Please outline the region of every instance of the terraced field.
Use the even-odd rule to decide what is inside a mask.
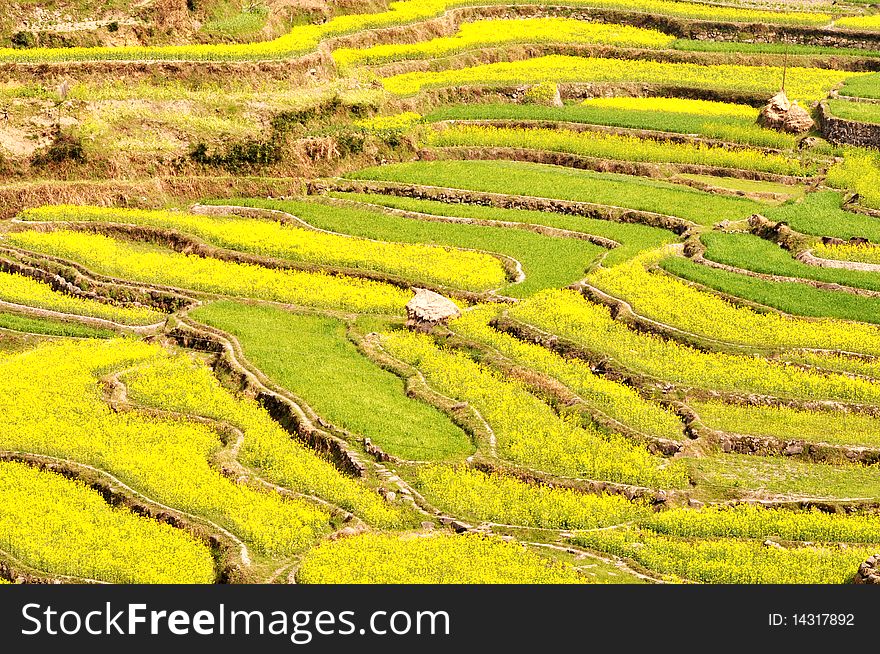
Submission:
[[[0,581],[86,583],[851,583],[880,544],[880,9],[865,2],[729,3],[665,0],[476,1],[402,0],[372,14],[323,3],[317,13],[296,16],[205,7],[189,18],[206,27],[136,39],[140,17],[124,22],[121,35],[34,36],[0,21],[0,123]],[[761,121],[762,107],[781,87],[801,111],[802,129]],[[102,9],[97,30],[128,6]]]

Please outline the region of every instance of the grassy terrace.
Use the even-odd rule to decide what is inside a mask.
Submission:
[[[712,268],[683,258],[674,257],[665,260],[660,264],[663,269],[677,276],[727,294],[771,307],[792,315],[819,318],[833,318],[843,320],[857,320],[865,322],[880,323],[880,298],[860,296],[842,291],[820,289],[798,282],[785,282],[764,280],[741,274]]]
[[[347,339],[345,322],[329,318],[294,314],[281,309],[222,302],[208,305],[193,312],[193,318],[236,336],[249,360],[280,386],[288,389],[300,397],[325,419],[358,435],[367,437],[391,454],[414,460],[438,460],[461,457],[473,453],[473,446],[468,436],[439,411],[406,395],[403,381],[392,373],[384,371],[360,354],[354,344]]]
[[[136,404],[224,422],[240,429],[244,437],[236,456],[239,462],[256,470],[262,479],[290,490],[321,498],[355,514],[369,524],[386,528],[401,526],[405,522],[402,510],[389,504],[369,486],[340,472],[333,464],[294,438],[273,419],[265,409],[249,398],[233,394],[223,386],[206,365],[185,354],[141,367],[120,377],[128,390],[128,395]]]
[[[13,331],[51,336],[58,336],[82,338],[111,338],[116,334],[109,330],[95,328],[71,322],[71,323],[42,318],[38,318],[7,312],[0,312],[0,328]]]
[[[485,192],[498,192],[502,189],[504,193],[612,205],[675,216],[703,225],[710,225],[722,220],[739,220],[761,210],[764,205],[745,199],[720,196],[664,182],[621,175],[596,173],[553,166],[516,162],[478,161],[442,161],[405,163],[365,169],[348,175],[352,179],[385,181],[448,187]]]
[[[742,179],[731,177],[721,177],[709,175],[685,174],[680,174],[673,177],[674,181],[687,180],[716,189],[753,194],[772,194],[780,197],[764,198],[757,198],[770,204],[780,204],[787,201],[802,198],[806,192],[806,187],[799,185],[792,185],[766,181]]]
[[[816,173],[817,165],[780,154],[767,153],[750,149],[733,150],[700,143],[664,143],[632,136],[556,129],[505,127],[470,125],[453,125],[428,133],[426,140],[427,145],[438,147],[493,147],[541,150],[604,159],[667,164],[682,164],[746,170],[790,176],[808,176]]]
[[[453,120],[513,120],[558,121],[609,126],[621,128],[642,129],[687,134],[698,134],[705,137],[763,147],[790,148],[796,146],[796,137],[756,126],[757,110],[746,105],[666,98],[598,98],[561,107],[521,104],[472,104],[441,107],[430,112],[425,118],[430,121]]]
[[[765,216],[774,221],[785,222],[794,230],[805,234],[817,236],[829,236],[847,240],[854,237],[865,238],[872,242],[880,243],[880,222],[875,217],[844,210],[841,206],[843,199],[842,194],[830,191],[808,193],[802,200],[762,211]]]
[[[880,273],[845,270],[812,266],[802,263],[793,257],[790,252],[772,242],[750,234],[742,234],[713,232],[702,235],[701,239],[706,246],[705,257],[711,260],[755,272],[821,281],[874,290],[880,290]]]
[[[473,248],[508,255],[521,263],[526,276],[525,282],[504,286],[500,292],[506,295],[522,297],[542,289],[568,285],[581,278],[587,269],[605,250],[587,241],[565,238],[551,237],[525,231],[483,226],[433,222],[392,215],[366,207],[340,207],[311,202],[279,201],[244,199],[235,202],[252,206],[277,209],[294,213],[316,227],[364,237],[400,242],[429,243],[445,246]]]
[[[834,116],[845,119],[855,121],[871,123],[880,123],[880,105],[875,103],[847,101],[843,100],[830,100],[828,104],[830,111]]]
[[[435,201],[377,194],[331,193],[331,197],[433,216],[460,218],[481,221],[508,222],[551,227],[604,237],[619,242],[620,246],[611,250],[602,259],[602,266],[610,267],[627,260],[643,251],[654,249],[677,240],[674,234],[666,230],[639,224],[618,223],[590,218],[569,216],[550,212],[495,208],[477,205],[451,204]],[[560,286],[565,285],[560,283],[547,286]]]
[[[782,79],[783,68],[772,66],[754,67],[728,64],[710,65],[596,58],[584,58],[560,55],[551,55],[522,61],[488,64],[455,70],[405,73],[383,79],[382,83],[387,91],[400,96],[410,96],[427,89],[474,85],[493,87],[514,86],[546,81],[562,82],[627,82],[648,83],[700,89],[706,88],[771,96],[778,90],[778,80]],[[825,97],[832,88],[859,73],[792,67],[787,70],[787,91],[790,97],[803,101],[814,101]]]

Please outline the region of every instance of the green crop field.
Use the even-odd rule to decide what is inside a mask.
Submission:
[[[297,0],[293,2],[27,0],[0,18],[0,583],[362,584],[845,583],[868,580],[880,543],[880,6],[864,0],[777,0]]]

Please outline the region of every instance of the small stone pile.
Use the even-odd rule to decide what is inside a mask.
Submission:
[[[815,124],[808,111],[796,103],[791,102],[784,91],[780,91],[770,99],[768,103],[762,108],[757,121],[762,127],[797,134],[810,131]]]
[[[460,312],[456,304],[440,294],[426,289],[416,288],[414,297],[407,303],[406,308],[408,319],[407,325],[411,327],[429,329],[434,325],[444,322],[450,319],[460,317]]]
[[[855,584],[880,584],[880,569],[877,568],[880,563],[880,555],[873,555],[860,565],[854,580]]]

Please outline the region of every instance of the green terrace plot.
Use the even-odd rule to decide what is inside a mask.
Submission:
[[[778,91],[783,69],[777,66],[756,67],[726,64],[712,65],[598,58],[584,58],[560,55],[551,55],[523,61],[494,63],[454,70],[406,73],[382,79],[382,83],[387,91],[400,96],[411,96],[428,89],[475,85],[493,87],[515,86],[551,80],[558,83],[573,82],[630,82],[669,85],[699,89],[713,89],[765,95],[769,97]],[[790,97],[804,101],[814,101],[825,97],[835,86],[859,73],[792,67],[786,72],[786,89]]]
[[[795,460],[788,457],[770,457],[735,454],[719,454],[698,458],[688,459],[692,473],[697,480],[697,496],[704,499],[755,497],[777,497],[831,499],[880,499],[880,469],[876,466],[819,464]]]
[[[437,460],[462,457],[472,453],[474,448],[469,437],[438,410],[406,395],[403,380],[379,367],[364,357],[347,337],[345,323],[331,318],[294,314],[280,309],[223,302],[208,305],[193,312],[194,318],[231,334],[239,341],[246,357],[277,384],[299,396],[328,422],[368,438],[392,455],[415,460]]]
[[[655,163],[685,164],[756,171],[780,175],[809,176],[816,172],[816,165],[785,156],[748,149],[729,149],[702,143],[666,143],[630,136],[588,131],[582,132],[560,129],[505,127],[470,125],[454,125],[427,133],[426,145],[438,147],[494,147],[545,150],[594,158]]]
[[[613,319],[606,307],[592,304],[573,291],[545,291],[506,310],[512,318],[559,336],[587,351],[608,358],[615,367],[688,387],[796,398],[832,400],[880,404],[880,387],[868,381],[839,375],[828,375],[777,364],[759,357],[702,351],[679,343],[636,331]]]
[[[314,202],[276,201],[249,199],[236,201],[237,204],[276,209],[293,213],[316,227],[368,238],[402,242],[433,244],[452,247],[465,247],[504,254],[520,262],[526,277],[524,281],[503,287],[500,291],[505,295],[523,297],[542,289],[568,285],[582,278],[585,272],[604,251],[601,247],[583,240],[546,236],[526,231],[497,227],[434,222],[392,215],[370,207],[332,206]]]
[[[473,290],[485,290],[505,284],[504,269],[498,260],[486,254],[415,244],[388,243],[356,238],[309,229],[306,225],[280,222],[281,218],[255,219],[233,216],[213,216],[195,215],[177,211],[149,211],[92,207],[54,206],[24,211],[19,218],[34,221],[90,221],[123,223],[168,228],[194,235],[214,245],[259,255],[311,263],[381,271],[406,278]]]
[[[5,238],[12,244],[23,248],[77,261],[97,273],[145,283],[161,284],[205,292],[239,296],[328,308],[379,313],[401,313],[411,294],[390,285],[355,278],[337,277],[322,273],[276,270],[249,264],[240,264],[178,253],[157,245],[112,239],[102,235],[67,231],[50,232],[20,232],[8,234]]]
[[[348,174],[349,179],[374,180],[456,188],[481,192],[494,192],[593,203],[623,207],[674,216],[703,225],[711,225],[723,220],[740,220],[760,211],[765,205],[742,198],[720,196],[673,184],[637,177],[577,170],[556,166],[516,162],[492,161],[439,161],[403,163],[371,168]]]
[[[10,330],[20,332],[52,336],[74,337],[81,338],[111,338],[117,334],[109,330],[95,328],[73,322],[65,322],[42,318],[37,318],[14,313],[0,312],[0,329]]]
[[[723,293],[777,309],[791,315],[818,318],[830,318],[880,323],[880,298],[863,296],[843,291],[819,289],[800,282],[770,281],[738,273],[717,269],[679,257],[670,257],[660,263],[661,267],[672,274]]]
[[[662,251],[643,255],[635,260],[610,269],[601,268],[593,271],[586,279],[590,284],[627,303],[640,315],[684,331],[714,340],[745,345],[758,349],[775,348],[805,348],[834,349],[880,355],[880,327],[833,320],[804,320],[769,312],[759,312],[747,307],[737,306],[713,293],[703,291],[677,278],[654,269],[654,264],[662,261],[663,267],[673,272],[681,268],[685,272],[723,272],[697,265],[681,258],[669,258]],[[720,280],[732,278],[743,282],[743,292],[754,290],[747,281],[757,282],[756,289],[775,289],[778,285],[753,278],[728,274]],[[713,281],[714,277],[707,275],[707,281]],[[808,292],[807,300],[814,299]]]
[[[849,120],[872,123],[880,123],[880,104],[865,102],[856,102],[841,100],[831,100],[828,104],[830,110],[833,115],[837,117]]]
[[[880,74],[875,73],[868,75],[863,75],[847,79],[840,91],[841,95],[874,99],[880,99]]]
[[[703,101],[666,98],[595,98],[579,104],[568,104],[563,107],[549,107],[531,104],[478,104],[441,107],[429,113],[425,118],[430,121],[455,120],[511,120],[556,121],[600,125],[620,128],[639,129],[688,134],[697,134],[705,137],[763,147],[794,148],[797,139],[791,135],[761,128],[756,124],[757,110],[750,106]]]
[[[476,49],[518,43],[576,43],[658,48],[667,46],[676,39],[659,31],[614,24],[589,23],[581,20],[562,18],[529,18],[521,19],[481,20],[470,23],[463,23],[455,35],[412,44],[384,44],[361,49],[343,48],[333,51],[333,57],[337,64],[344,67],[356,65],[375,65],[394,61],[443,57]]]
[[[865,238],[872,242],[880,243],[880,219],[867,215],[844,210],[841,206],[843,198],[841,193],[826,191],[807,194],[802,200],[761,211],[768,219],[787,223],[793,230],[806,234],[818,236],[827,236],[845,239],[856,237]]]
[[[552,227],[610,239],[620,244],[602,258],[602,266],[610,267],[628,259],[645,250],[649,250],[677,241],[676,236],[667,230],[639,224],[617,223],[608,221],[542,211],[533,211],[462,204],[449,204],[442,202],[389,195],[346,193],[330,193],[330,197],[422,214],[428,218],[436,216],[482,221],[514,223]],[[565,285],[561,283],[554,286]]]
[[[686,174],[677,174],[672,180],[678,182],[688,180],[701,186],[707,186],[714,190],[727,190],[735,193],[754,194],[753,199],[772,204],[803,198],[807,190],[804,185],[794,185],[758,180],[741,179],[733,177],[724,177],[708,175]],[[773,194],[765,199],[761,195]]]
[[[701,235],[701,240],[706,246],[705,257],[713,261],[760,273],[807,279],[873,290],[880,290],[880,273],[847,270],[807,265],[794,258],[791,253],[775,243],[750,234],[713,232]]]
[[[756,406],[729,404],[719,401],[701,401],[692,399],[687,402],[698,414],[702,423],[712,429],[726,432],[784,439],[794,439],[845,446],[880,447],[880,419],[867,415],[838,411],[809,411],[779,406]]]

